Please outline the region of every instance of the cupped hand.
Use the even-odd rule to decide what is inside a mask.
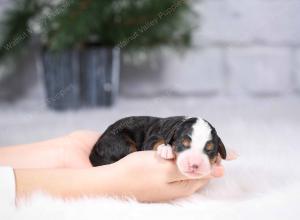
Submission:
[[[153,202],[170,200],[191,195],[206,185],[213,176],[212,175],[199,179],[191,179],[185,176],[179,171],[175,162],[171,160],[165,160],[156,155],[155,151],[142,151],[133,153],[127,156],[114,164],[117,173],[121,183],[118,187],[125,195],[132,195],[140,201],[149,201]]]
[[[224,172],[223,166],[218,162],[213,168],[211,174],[200,179],[191,179],[183,175],[178,169],[174,160],[166,160],[161,158],[153,151],[140,151],[128,155],[114,164],[110,165],[109,172],[113,173],[114,177],[108,185],[112,188],[106,191],[111,191],[113,195],[133,196],[140,201],[152,202],[165,201],[191,195],[206,185],[211,178],[223,176]],[[63,163],[65,168],[90,168],[92,166],[89,160],[89,155],[92,148],[100,136],[99,133],[91,131],[76,131],[64,137],[67,144],[64,144],[63,155]],[[97,167],[92,169],[98,170]],[[101,167],[99,167],[99,173],[100,172]]]
[[[61,153],[62,151],[62,157],[61,155],[62,161],[62,167],[69,168],[84,168],[93,167],[89,160],[89,155],[94,145],[99,138],[100,137],[100,133],[94,131],[84,130],[80,130],[71,133],[63,138],[65,143],[62,148]],[[222,158],[218,157],[217,163],[213,166],[211,175],[214,177],[220,177],[224,175],[224,169],[221,163],[221,159]]]

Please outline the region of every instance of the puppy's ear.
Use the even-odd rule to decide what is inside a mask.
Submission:
[[[217,144],[218,142],[218,152],[221,156],[221,158],[225,160],[227,156],[226,150],[224,145],[221,139],[218,137]]]
[[[218,148],[218,153],[220,154],[221,158],[225,160],[227,156],[227,153],[224,145],[222,141],[218,135],[215,129],[209,122],[205,120],[208,123],[212,130],[212,136],[215,144],[217,144]]]

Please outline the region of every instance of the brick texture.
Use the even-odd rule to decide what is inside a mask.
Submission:
[[[227,53],[228,68],[230,80],[230,85],[231,93],[240,93],[240,92],[258,95],[276,95],[285,93],[290,90],[291,74],[291,54],[289,50],[284,48],[256,47],[252,47],[254,48],[229,49]]]
[[[195,35],[196,42],[216,43],[239,44],[255,43],[276,44],[283,44],[287,45],[292,44],[300,44],[300,0],[250,0],[206,0],[196,8],[200,11],[202,20],[202,26],[201,30],[197,31]]]
[[[181,93],[186,94],[190,93],[202,95],[215,94],[221,91],[223,86],[222,78],[222,57],[220,49],[193,49],[195,50],[180,54],[174,53],[174,51],[166,50],[161,54],[151,55],[149,56],[150,62],[146,62],[146,64],[141,66],[139,64],[137,67],[133,64],[126,64],[121,75],[122,77],[121,91],[125,94],[136,95],[150,95],[154,93],[161,94]]]
[[[294,79],[295,79],[294,83],[294,87],[295,87],[297,92],[298,92],[299,95],[300,93],[300,49],[298,49],[295,55],[296,56],[294,60],[295,60],[295,64],[293,73],[295,74]]]

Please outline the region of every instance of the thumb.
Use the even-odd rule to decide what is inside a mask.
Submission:
[[[181,196],[187,196],[191,195],[197,191],[205,186],[209,181],[209,179],[189,179],[187,180],[177,181],[169,184],[169,187],[173,190],[171,191],[178,193],[183,195]]]

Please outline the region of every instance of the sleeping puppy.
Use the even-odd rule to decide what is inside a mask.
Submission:
[[[180,116],[164,118],[141,116],[123,118],[110,126],[98,140],[92,150],[89,158],[93,166],[109,164],[117,161],[129,154],[136,151],[151,150],[157,150],[158,155],[165,159],[176,159],[177,166],[182,173],[187,176],[198,177],[207,175],[211,172],[213,167],[219,163],[221,159],[226,159],[226,150],[214,127],[210,123],[203,119],[194,117],[188,117]]]

